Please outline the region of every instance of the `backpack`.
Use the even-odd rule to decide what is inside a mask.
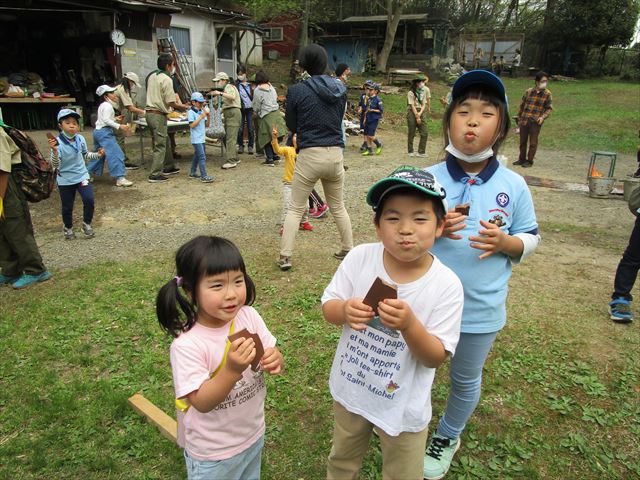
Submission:
[[[12,171],[19,187],[22,191],[29,202],[36,203],[49,198],[55,186],[56,176],[56,170],[45,159],[32,139],[25,133],[12,127],[4,127],[5,131],[20,150],[22,163],[14,166]]]

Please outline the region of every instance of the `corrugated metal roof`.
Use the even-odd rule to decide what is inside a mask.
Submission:
[[[354,16],[343,19],[342,22],[386,22],[388,17],[385,15],[376,15],[374,16]],[[426,20],[428,16],[425,12],[425,14],[405,14],[401,15],[401,20]]]

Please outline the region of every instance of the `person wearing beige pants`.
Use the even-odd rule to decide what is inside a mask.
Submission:
[[[341,240],[341,248],[344,253],[353,248],[353,240],[350,217],[344,206],[343,190],[344,184],[343,148],[336,146],[334,147],[313,147],[300,150],[296,163],[291,190],[291,203],[286,215],[280,253],[281,257],[292,257],[295,239],[301,219],[307,207],[308,198],[318,180],[322,183],[326,199],[337,226]]]
[[[333,442],[327,465],[327,480],[343,480],[356,479],[360,470],[363,458],[368,448],[370,438],[374,425],[362,416],[350,412],[338,403],[334,402],[334,414],[335,420]],[[403,432],[396,436],[389,435],[380,429],[376,428],[380,441],[380,445],[384,461],[382,469],[382,480],[423,480],[423,458],[428,432],[428,426],[421,431],[417,432]]]

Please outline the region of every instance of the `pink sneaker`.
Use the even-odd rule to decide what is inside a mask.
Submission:
[[[311,216],[315,216],[317,213],[317,209],[314,207],[308,209],[308,214]]]
[[[300,223],[299,228],[300,230],[313,231],[314,227],[308,222],[302,222],[304,223]]]
[[[327,204],[323,204],[323,205],[317,208],[315,213],[309,213],[310,216],[314,218],[322,218],[329,210],[329,208]]]

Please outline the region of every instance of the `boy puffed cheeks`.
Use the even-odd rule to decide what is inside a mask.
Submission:
[[[341,326],[342,331],[332,366],[329,383],[334,402],[335,425],[332,449],[328,459],[327,479],[356,478],[374,426],[380,435],[384,478],[422,479],[423,458],[431,412],[431,388],[436,368],[454,353],[459,337],[464,293],[459,278],[429,251],[444,230],[444,217],[447,210],[446,194],[432,174],[409,167],[401,167],[371,187],[366,198],[375,211],[374,223],[379,243],[358,245],[344,259],[322,296],[323,314],[328,322]],[[363,301],[377,278],[397,289],[397,298],[381,298],[374,309]]]

